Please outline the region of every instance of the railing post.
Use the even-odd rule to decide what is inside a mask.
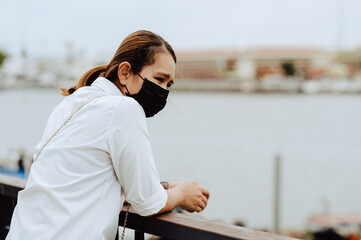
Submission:
[[[119,227],[118,225],[116,236],[115,235],[115,240],[119,240]]]
[[[12,199],[12,198],[2,195],[0,195],[0,207],[1,205],[0,212],[0,239],[5,239],[5,238],[7,235],[9,230],[11,219],[15,205],[16,205],[15,200]],[[2,186],[3,185],[0,185],[0,189]],[[0,190],[1,192],[1,188]]]
[[[144,233],[139,231],[135,231],[135,240],[144,240],[145,238],[144,237]]]

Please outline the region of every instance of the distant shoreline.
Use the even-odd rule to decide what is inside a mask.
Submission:
[[[303,95],[307,96],[320,95],[350,95],[361,96],[361,92],[320,92],[310,93],[290,91],[276,90],[268,90],[270,91],[263,90],[251,92],[247,92],[237,89],[208,89],[176,88],[172,88],[170,92],[193,93],[226,93],[246,95]],[[4,88],[0,88],[0,94],[2,91],[6,91],[29,90],[59,90],[60,95],[60,87],[36,86],[38,87],[16,87]]]
[[[351,80],[347,79],[329,79],[307,80],[302,80],[298,78],[267,78],[255,80],[240,81],[236,79],[219,79],[215,80],[209,79],[181,79],[175,79],[175,83],[171,89],[172,91],[191,92],[231,92],[245,94],[303,94],[307,95],[322,94],[356,94],[354,95],[361,94],[361,78]],[[0,90],[9,89],[60,89],[62,87],[69,87],[74,85],[77,82],[73,80],[65,80],[51,84],[32,84],[27,83],[6,85],[0,85]]]

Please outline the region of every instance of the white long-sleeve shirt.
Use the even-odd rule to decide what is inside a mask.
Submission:
[[[114,239],[116,234],[118,218],[124,199],[131,203],[135,211],[141,215],[150,215],[156,213],[166,205],[167,195],[160,182],[153,158],[144,112],[141,106],[132,98],[124,96],[114,84],[105,78],[99,77],[90,87],[82,87],[66,98],[54,109],[49,118],[41,141],[36,147],[36,155],[42,146],[67,118],[81,105],[88,100],[99,97],[86,105],[68,122],[43,150],[38,159],[32,166],[25,189],[19,192],[17,205],[14,211],[7,240],[50,239],[68,240],[73,239]]]

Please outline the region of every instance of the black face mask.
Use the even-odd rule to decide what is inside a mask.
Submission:
[[[165,107],[167,100],[166,100],[169,93],[169,91],[154,83],[145,78],[144,79],[138,74],[142,79],[144,81],[140,90],[137,94],[130,94],[126,86],[125,87],[127,91],[126,95],[135,99],[142,107],[145,113],[147,118],[153,116],[163,109]]]

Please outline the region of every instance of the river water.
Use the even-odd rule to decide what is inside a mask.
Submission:
[[[199,214],[193,214],[204,218],[230,223],[239,220],[243,221],[247,227],[258,228],[271,228],[273,216],[273,193],[274,161],[275,155],[280,154],[282,161],[281,188],[281,225],[282,229],[297,228],[304,228],[309,215],[315,213],[361,213],[361,95],[248,95],[233,93],[208,93],[172,92],[167,107],[152,119],[147,120],[157,166],[161,179],[173,181],[194,180],[210,190],[211,195],[207,209]],[[3,156],[22,145],[30,152],[40,139],[48,116],[53,108],[63,97],[53,89],[14,89],[0,91],[0,150]]]

